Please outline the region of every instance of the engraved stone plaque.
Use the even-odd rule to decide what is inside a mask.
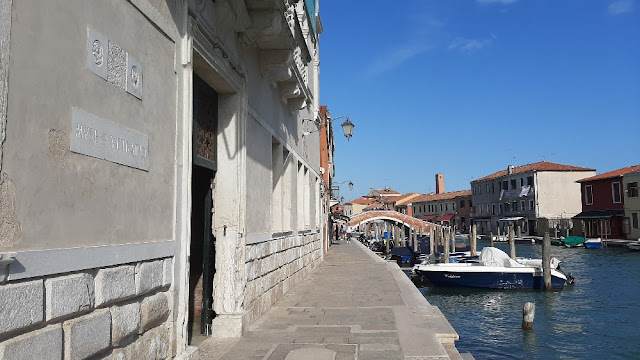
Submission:
[[[127,70],[126,87],[126,91],[141,100],[142,92],[142,83],[143,79],[142,72],[142,67],[141,63],[134,58],[129,54],[127,54]]]
[[[107,62],[108,39],[103,35],[91,28],[87,28],[87,53],[86,64],[88,69],[97,75],[106,80],[108,75]]]
[[[89,113],[79,108],[73,107],[72,112],[70,139],[70,151],[82,154],[139,169],[149,171],[149,142],[147,136],[126,128],[120,125]]]

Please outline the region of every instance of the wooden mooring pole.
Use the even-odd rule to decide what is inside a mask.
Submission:
[[[549,232],[545,232],[543,239],[542,250],[542,265],[544,284],[544,290],[551,290],[552,288],[551,278],[550,257],[550,252],[551,244],[550,239]]]
[[[514,237],[514,230],[513,226],[509,226],[508,230],[509,252],[511,259],[515,260],[516,258],[515,238]]]
[[[429,225],[429,245],[430,255],[433,256],[435,255],[435,233],[433,225]]]
[[[473,224],[471,228],[470,239],[470,255],[472,256],[476,256],[477,254],[477,237],[476,233],[477,229],[476,224]]]
[[[531,302],[525,302],[523,306],[523,310],[522,329],[525,330],[529,330],[533,329],[534,320],[535,316],[535,303]]]
[[[419,229],[418,228],[414,228],[413,231],[413,248],[416,253],[419,251],[418,234]]]
[[[493,232],[490,232],[490,246],[493,247],[494,247]]]
[[[449,251],[449,244],[450,240],[449,231],[451,231],[447,229],[443,229],[444,245],[444,261],[445,263],[449,263],[450,252]]]
[[[455,229],[453,226],[450,231],[450,238],[451,242],[450,245],[450,251],[451,253],[455,253],[456,252],[455,245]]]

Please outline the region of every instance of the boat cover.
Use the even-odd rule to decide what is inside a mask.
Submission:
[[[510,258],[508,254],[501,250],[497,248],[493,247],[484,247],[481,252],[479,258],[480,263],[486,266],[493,267],[523,267],[525,266]]]

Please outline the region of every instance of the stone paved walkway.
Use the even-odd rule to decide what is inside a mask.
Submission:
[[[312,274],[289,291],[284,298],[250,326],[248,332],[243,338],[230,340],[208,339],[199,346],[199,359],[323,360],[328,359],[463,359],[453,344],[459,336],[437,308],[429,305],[427,301],[395,263],[386,263],[355,240],[348,244],[344,241],[332,245],[324,261]]]

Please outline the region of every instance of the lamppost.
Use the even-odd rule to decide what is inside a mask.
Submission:
[[[344,118],[346,119],[341,125],[344,135],[349,141],[353,134],[353,130],[355,126],[350,120],[348,116],[339,116],[335,118],[327,117],[327,121],[333,121]],[[302,121],[311,121],[317,128],[311,131],[303,131],[303,137],[308,135],[312,133],[320,131],[324,125],[318,120],[310,119],[302,119]]]

